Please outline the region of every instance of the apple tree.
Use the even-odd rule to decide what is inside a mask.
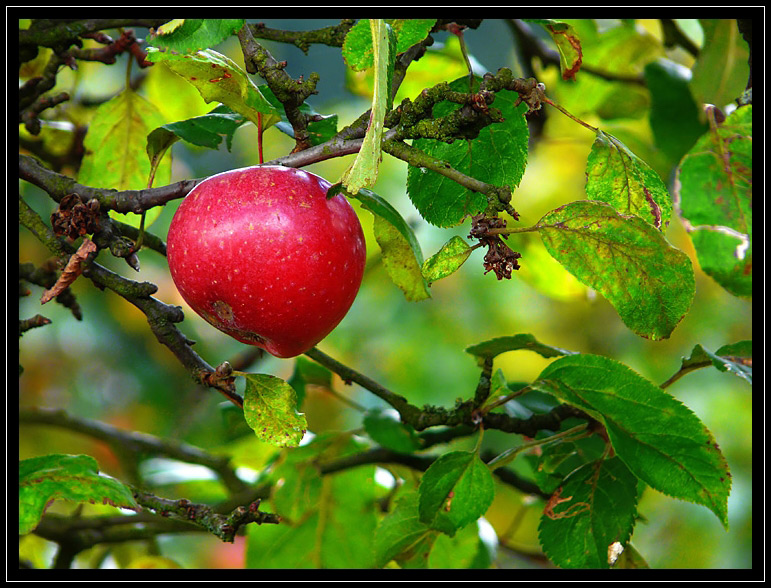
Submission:
[[[19,19],[19,564],[24,568],[240,567],[259,568],[525,568],[751,567],[752,197],[751,20],[372,19],[255,21],[240,19]]]

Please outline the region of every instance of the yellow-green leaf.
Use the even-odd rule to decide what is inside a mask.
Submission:
[[[381,158],[381,142],[384,125],[384,120],[389,91],[388,83],[389,41],[388,27],[382,19],[371,19],[370,26],[373,40],[375,67],[375,86],[373,95],[369,126],[359,153],[351,166],[342,176],[342,182],[348,191],[355,194],[362,188],[372,188],[376,182]]]
[[[173,72],[187,80],[196,88],[207,103],[214,101],[225,104],[232,110],[245,116],[257,126],[259,113],[265,114],[262,121],[263,130],[281,120],[274,106],[267,101],[245,72],[233,60],[222,54],[210,49],[202,50],[192,54],[182,55],[160,51],[149,46],[148,51],[148,61],[165,63]]]
[[[146,151],[147,135],[165,122],[155,106],[132,90],[127,89],[98,108],[91,121],[84,143],[85,153],[78,176],[79,183],[100,188],[123,190],[135,190],[147,188],[151,170]],[[171,158],[164,158],[156,170],[154,184],[159,185],[169,184],[171,176]],[[140,216],[132,213],[124,215],[115,213],[114,217],[138,227]],[[147,213],[145,225],[149,225],[160,214],[160,207]]]
[[[294,447],[298,446],[307,429],[307,422],[304,415],[296,411],[297,400],[295,390],[288,384],[280,378],[266,374],[247,374],[244,398],[244,415],[247,423],[254,431],[258,438],[272,445],[280,447]]]

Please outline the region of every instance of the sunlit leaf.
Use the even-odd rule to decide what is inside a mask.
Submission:
[[[400,103],[405,97],[414,100],[422,90],[442,82],[454,80],[468,74],[468,68],[463,57],[459,41],[457,36],[453,36],[439,47],[435,46],[429,47],[424,56],[417,61],[411,63],[406,76],[399,87],[393,102]],[[368,98],[372,95],[374,84],[374,77],[372,69],[356,71],[346,67],[346,86],[354,94]]]
[[[639,217],[620,214],[607,204],[593,201],[577,201],[549,212],[537,223],[538,230],[549,253],[582,282],[596,290],[612,304],[625,324],[638,335],[655,340],[668,337],[689,309],[695,290],[695,282],[690,260],[686,254],[670,245],[655,227]]]
[[[355,71],[360,71],[372,67],[375,62],[374,57],[374,50],[370,28],[369,19],[360,19],[347,33],[342,50],[343,57],[349,68]],[[385,21],[394,32],[397,42],[395,49],[396,53],[401,53],[413,45],[425,39],[437,19],[386,19]]]
[[[244,415],[247,423],[254,431],[258,438],[272,445],[280,447],[296,447],[302,439],[307,429],[307,423],[304,415],[296,412],[296,394],[293,388],[280,378],[266,374],[246,374],[246,387],[244,395]]]
[[[587,162],[587,173],[586,192],[589,199],[608,203],[623,214],[635,214],[643,218],[662,231],[668,225],[672,209],[672,202],[666,187],[656,172],[634,154],[618,139],[599,130]]]
[[[374,234],[383,254],[383,264],[390,278],[404,293],[407,300],[414,301],[422,300],[430,297],[427,288],[426,281],[422,273],[420,264],[410,243],[404,238],[402,233],[392,224],[381,216],[375,214],[374,223]]]
[[[583,57],[581,43],[579,36],[573,27],[568,23],[561,21],[549,19],[523,19],[527,21],[540,24],[548,31],[557,47],[560,57],[560,66],[562,78],[566,80],[575,80],[575,76],[580,68]]]
[[[102,188],[122,190],[137,190],[147,188],[151,169],[145,149],[148,134],[165,123],[156,107],[131,89],[127,89],[98,108],[94,114],[84,141],[85,154],[78,175],[78,183]],[[171,161],[167,156],[158,164],[152,185],[159,186],[169,184],[171,176]],[[139,226],[140,216],[132,213],[120,214],[112,212],[111,216],[134,226]],[[145,227],[149,226],[160,214],[161,208],[156,208],[146,213]]]
[[[426,280],[429,284],[450,275],[459,269],[469,256],[472,250],[470,246],[460,237],[454,236],[446,243],[441,248],[438,252],[425,261],[422,267],[422,273]]]
[[[364,208],[374,215],[374,233],[382,252],[384,266],[390,278],[404,293],[407,299],[413,301],[423,300],[430,297],[425,279],[421,270],[423,258],[420,246],[411,228],[391,204],[377,194],[367,189],[362,189],[352,196],[359,200]],[[336,184],[330,188],[327,197],[331,197],[342,190],[342,185]]]
[[[148,47],[148,60],[157,63],[165,63],[173,72],[187,80],[196,88],[207,103],[214,101],[222,103],[235,112],[240,113],[258,126],[258,113],[265,115],[262,121],[263,129],[281,120],[275,107],[266,100],[244,70],[228,57],[211,49],[202,50],[192,54],[183,55],[161,51]]]
[[[343,174],[341,180],[343,184],[350,193],[357,193],[361,188],[371,189],[377,181],[379,166],[382,156],[381,143],[384,127],[384,119],[390,94],[389,77],[389,68],[392,73],[395,55],[389,55],[389,29],[382,19],[369,20],[374,49],[375,77],[375,85],[368,128],[360,150],[351,166]]]

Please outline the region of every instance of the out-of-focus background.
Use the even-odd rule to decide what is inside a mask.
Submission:
[[[512,235],[509,246],[522,253],[521,268],[510,281],[498,281],[493,273],[483,274],[482,251],[476,251],[457,273],[432,285],[432,299],[412,304],[389,279],[379,261],[370,214],[356,206],[368,239],[368,267],[359,296],[342,324],[318,347],[409,399],[411,403],[452,406],[457,398],[472,395],[479,375],[475,360],[463,351],[467,346],[495,337],[529,332],[545,343],[580,352],[605,355],[623,362],[658,385],[669,378],[697,343],[713,351],[722,345],[752,338],[752,303],[732,297],[701,271],[683,226],[674,216],[666,237],[692,257],[696,275],[696,296],[690,311],[668,340],[652,342],[630,333],[607,302],[592,295],[548,257],[536,234]],[[19,301],[21,319],[41,312],[53,324],[26,332],[20,341],[19,405],[64,408],[73,414],[235,455],[237,463],[259,470],[268,455],[253,436],[234,438],[221,409],[223,398],[213,390],[197,387],[169,350],[154,338],[143,314],[116,294],[98,291],[87,279],[78,279],[72,288],[83,310],[83,321],[76,321],[69,310],[53,302],[40,308],[40,288]],[[752,389],[744,380],[707,368],[685,376],[668,391],[689,406],[714,434],[732,469],[728,532],[708,510],[646,490],[632,542],[653,567],[742,568],[752,567]],[[526,174],[513,199],[523,227],[535,224],[546,212],[571,201],[584,199],[585,165],[594,135],[550,108],[543,131],[530,153]],[[537,72],[549,95],[579,117],[621,138],[639,156],[653,165],[671,187],[673,165],[654,150],[648,117],[644,115],[646,92],[641,86],[628,95],[620,84],[617,104],[631,111],[601,119],[581,108],[597,96],[599,82],[580,72],[576,84],[562,81],[555,66]],[[350,91],[362,82],[348,78],[339,48],[312,46],[307,56],[296,47],[264,41],[276,59],[288,61],[286,71],[294,78],[318,72],[322,80],[310,102],[319,113],[339,115],[339,129],[354,120],[370,106],[368,96]],[[195,350],[212,365],[239,357],[250,349],[214,329],[188,309],[172,283],[165,258],[153,251],[142,250],[138,275],[122,261],[101,253],[99,262],[127,277],[158,284],[157,299],[186,309],[181,331],[196,341]],[[537,525],[542,505],[530,506],[526,497],[512,490],[499,493],[486,518],[515,550],[502,550],[502,565],[528,565],[516,552],[538,552]],[[199,149],[178,142],[173,148],[172,181],[203,177],[229,169],[258,163],[256,129],[244,127],[236,133],[232,151]],[[375,191],[391,202],[412,225],[426,259],[454,235],[467,236],[469,223],[453,229],[438,229],[423,222],[405,192],[407,165],[385,154]],[[19,432],[20,458],[55,453],[92,454],[106,473],[121,477],[118,461],[105,446],[84,436],[49,427],[23,425]],[[134,75],[147,75],[140,90],[171,122],[211,111],[194,89],[159,65]],[[504,66],[521,73],[512,30],[504,20],[491,19],[464,33],[470,54],[488,72]],[[237,567],[243,563],[243,540],[230,545],[202,534],[160,538],[181,565],[195,567]],[[78,72],[61,72],[57,84],[79,96],[102,100],[124,89],[125,55],[115,66],[85,62]],[[302,408],[314,433],[359,428],[362,415],[324,389],[310,390]],[[153,460],[147,473],[168,484],[169,496],[192,494],[199,500],[215,499],[223,493],[201,470]],[[510,382],[534,380],[549,360],[523,350],[502,355],[495,362]],[[19,233],[20,261],[42,264],[51,254],[23,227]],[[289,153],[295,142],[274,127],[265,132],[265,161]],[[295,362],[262,356],[247,371],[273,374],[288,379]],[[307,168],[335,183],[351,162],[353,155],[313,165]],[[55,204],[40,191],[21,181],[20,192],[46,220]],[[335,390],[367,408],[383,403],[365,390],[335,381]],[[298,30],[321,28],[339,20],[265,20],[267,27]],[[164,239],[179,200],[166,205],[148,230]],[[32,536],[23,547],[42,561],[53,556],[51,547]],[[660,47],[662,34],[658,19],[635,23],[651,37],[650,47]],[[520,439],[488,431],[483,442],[501,451]],[[435,46],[459,57],[456,37],[439,32]],[[242,65],[243,59],[236,38],[216,48]],[[101,564],[117,565],[134,547],[127,543]],[[683,52],[668,56],[689,68],[693,59]],[[682,24],[700,44],[698,22]],[[69,513],[73,505],[58,504],[53,507]],[[448,81],[461,76],[448,67]],[[638,99],[643,109],[632,108]]]

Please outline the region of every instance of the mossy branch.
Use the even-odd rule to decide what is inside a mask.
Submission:
[[[533,437],[541,429],[557,430],[562,420],[571,417],[590,419],[584,413],[568,405],[560,405],[548,413],[534,415],[527,419],[514,418],[502,413],[488,413],[482,416],[476,411],[477,401],[485,397],[484,370],[474,401],[458,401],[452,409],[427,405],[421,408],[412,405],[406,398],[391,391],[369,377],[342,363],[314,347],[305,354],[342,378],[344,382],[355,382],[380,398],[399,412],[402,422],[420,431],[437,426],[457,427],[461,429],[461,434],[465,435],[476,429],[480,424],[486,429],[496,429]]]
[[[120,213],[132,213],[139,214],[157,206],[161,206],[172,200],[184,197],[201,179],[185,180],[157,188],[123,191],[91,187],[79,183],[72,178],[52,171],[46,168],[36,159],[27,155],[19,154],[19,177],[44,190],[57,202],[69,194],[74,193],[78,194],[84,202],[93,199],[98,200],[101,210],[113,210]]]
[[[312,44],[321,44],[333,47],[342,47],[343,43],[348,32],[355,23],[355,19],[342,19],[339,24],[308,31],[296,31],[267,28],[262,22],[250,26],[250,31],[253,37],[272,41],[292,44],[299,48],[307,55],[309,49]]]
[[[307,129],[308,121],[306,115],[298,109],[309,95],[317,93],[316,86],[320,78],[314,71],[305,82],[301,78],[297,80],[292,79],[284,70],[286,62],[277,62],[268,51],[254,39],[250,26],[245,24],[238,33],[238,37],[241,44],[247,71],[252,74],[257,73],[264,79],[275,96],[283,104],[288,120],[293,127],[296,143],[294,151],[301,151],[311,146],[310,139]]]

